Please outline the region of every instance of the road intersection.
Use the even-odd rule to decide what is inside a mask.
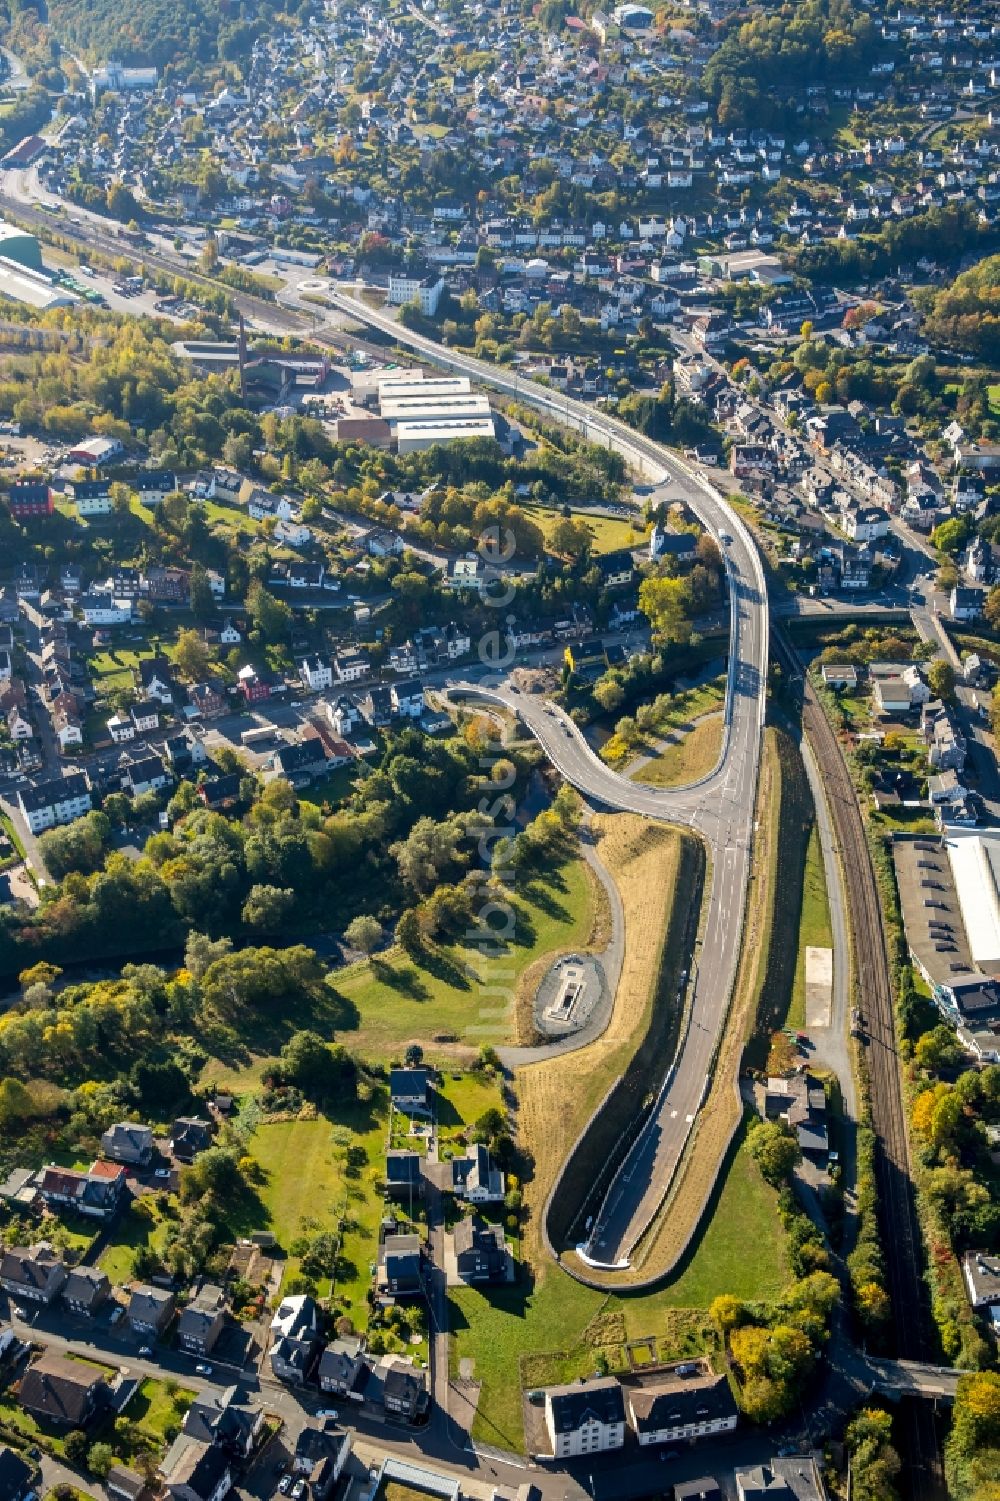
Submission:
[[[620,453],[653,484],[674,483],[720,546],[725,562],[731,609],[730,652],[723,745],[718,765],[707,777],[684,788],[664,789],[636,784],[610,770],[596,756],[571,720],[556,705],[499,687],[465,684],[468,693],[500,701],[516,712],[562,775],[594,803],[687,827],[704,838],[710,853],[709,894],[702,925],[700,957],[692,968],[685,1008],[688,1021],[673,1061],[664,1060],[665,1077],[651,1113],[607,1191],[580,1254],[596,1269],[624,1266],[669,1189],[695,1121],[708,1096],[715,1056],[728,1013],[739,956],[753,842],[753,822],[764,718],[768,652],[768,595],[758,549],[741,518],[703,474],[609,415],[559,395],[533,381],[450,350],[403,327],[395,319],[331,288],[328,298],[337,311],[389,334],[433,363],[497,388]]]

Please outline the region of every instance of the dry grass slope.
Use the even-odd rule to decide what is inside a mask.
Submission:
[[[521,1141],[534,1162],[534,1174],[525,1191],[530,1214],[525,1250],[529,1261],[537,1265],[544,1255],[541,1237],[541,1216],[560,1167],[596,1107],[634,1060],[649,1032],[664,959],[664,935],[682,925],[671,922],[675,901],[700,900],[700,885],[693,877],[697,863],[695,842],[678,831],[624,813],[595,817],[594,828],[601,858],[619,885],[625,914],[625,953],[621,979],[609,1027],[598,1041],[576,1053],[526,1067],[517,1073]],[[689,883],[687,891],[678,885],[682,867]]]
[[[748,897],[742,954],[728,1020],[719,1046],[711,1090],[706,1105],[698,1117],[676,1177],[660,1211],[637,1248],[631,1266],[623,1272],[603,1275],[600,1284],[609,1290],[649,1284],[666,1278],[678,1265],[692,1241],[713,1194],[719,1168],[741,1123],[742,1110],[736,1085],[741,1057],[754,1023],[765,975],[774,910],[775,875],[781,807],[781,771],[773,730],[766,734],[757,804],[759,816],[756,853]]]

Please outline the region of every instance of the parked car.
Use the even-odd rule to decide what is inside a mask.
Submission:
[[[211,1365],[202,1363],[195,1366],[196,1374],[205,1377],[211,1377],[213,1369]]]
[[[278,1488],[281,1495],[286,1495],[291,1488],[293,1483],[291,1475],[286,1474],[280,1479]]]

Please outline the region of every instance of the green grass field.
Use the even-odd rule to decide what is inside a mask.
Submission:
[[[486,954],[460,943],[433,950],[419,963],[397,948],[372,963],[365,961],[333,977],[338,996],[357,1011],[358,1031],[341,1031],[341,1038],[353,1051],[378,1060],[398,1056],[409,1042],[417,1041],[434,1057],[434,1043],[458,1041],[476,1045],[503,1040],[508,1035],[516,986],[523,969],[546,952],[585,944],[592,924],[592,892],[583,861],[574,856],[545,871],[536,881],[525,882],[511,900],[516,913],[515,937],[504,952],[496,953],[493,945]]]
[[[832,947],[832,932],[828,897],[818,828],[814,826],[808,842],[803,880],[803,892],[799,934],[798,954],[787,1021],[789,1026],[800,1029],[805,1027],[806,947]]]
[[[623,1340],[651,1336],[668,1341],[680,1310],[698,1310],[698,1317],[683,1319],[699,1326],[712,1299],[723,1293],[765,1301],[774,1297],[788,1278],[784,1232],[777,1213],[777,1195],[763,1179],[743,1145],[733,1158],[711,1218],[691,1258],[675,1280],[653,1293],[626,1298],[605,1295],[582,1286],[549,1262],[538,1269],[534,1282],[523,1276],[513,1287],[485,1292],[462,1288],[449,1293],[450,1361],[455,1374],[463,1356],[474,1360],[473,1377],[483,1385],[473,1432],[474,1439],[520,1450],[523,1440],[521,1388],[523,1365],[530,1356],[529,1384],[537,1384],[541,1377],[566,1380],[593,1372],[596,1355],[603,1348],[613,1366]]]
[[[439,1153],[442,1159],[462,1154],[461,1141],[465,1139],[467,1130],[490,1109],[504,1109],[499,1081],[485,1074],[445,1072],[436,1090],[436,1117]]]
[[[337,1304],[347,1306],[360,1328],[366,1319],[365,1297],[370,1281],[370,1263],[376,1258],[378,1225],[385,1205],[373,1182],[383,1169],[385,1140],[385,1100],[376,1109],[359,1106],[341,1116],[336,1123],[324,1118],[267,1123],[259,1127],[251,1139],[250,1150],[265,1171],[266,1181],[259,1190],[265,1212],[265,1223],[258,1227],[272,1230],[285,1253],[299,1236],[311,1237],[336,1228],[342,1216],[350,1227],[344,1233],[341,1268],[336,1285]],[[367,1164],[356,1170],[347,1167],[346,1147],[360,1148],[366,1153]],[[298,1272],[298,1258],[288,1254],[286,1277]],[[320,1295],[330,1295],[329,1279],[320,1284]]]
[[[171,1390],[165,1382],[147,1378],[141,1382],[123,1414],[137,1425],[144,1438],[156,1449],[163,1451],[179,1430],[185,1413],[196,1395],[193,1391],[180,1387]]]
[[[133,673],[140,660],[154,656],[152,648],[140,647],[136,649],[113,646],[111,648],[93,653],[88,659],[88,668],[95,687],[99,692],[118,687],[131,687],[133,683]]]
[[[229,534],[256,537],[261,534],[261,524],[251,518],[245,508],[238,505],[228,504],[216,501],[207,500],[198,503],[206,521],[211,528],[223,531]]]
[[[299,794],[300,799],[320,807],[325,803],[335,804],[343,800],[350,792],[359,778],[364,775],[364,767],[356,761],[346,765],[338,767],[322,778],[302,788]]]
[[[648,535],[648,528],[644,524],[641,517],[637,515],[634,522],[627,518],[596,516],[589,513],[573,510],[572,519],[585,522],[592,538],[592,552],[601,554],[640,546]],[[561,518],[561,511],[541,506],[526,506],[525,510],[542,529],[547,540]]]
[[[156,1250],[162,1249],[169,1222],[158,1213],[155,1219],[151,1220],[132,1209],[123,1212],[113,1225],[111,1233],[113,1237],[99,1258],[98,1265],[108,1276],[112,1283],[119,1284],[131,1279],[134,1253],[139,1248],[149,1246]]]

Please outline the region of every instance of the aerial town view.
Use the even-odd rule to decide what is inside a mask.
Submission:
[[[0,1501],[1000,1501],[1000,6],[996,0],[581,0],[0,0]]]

